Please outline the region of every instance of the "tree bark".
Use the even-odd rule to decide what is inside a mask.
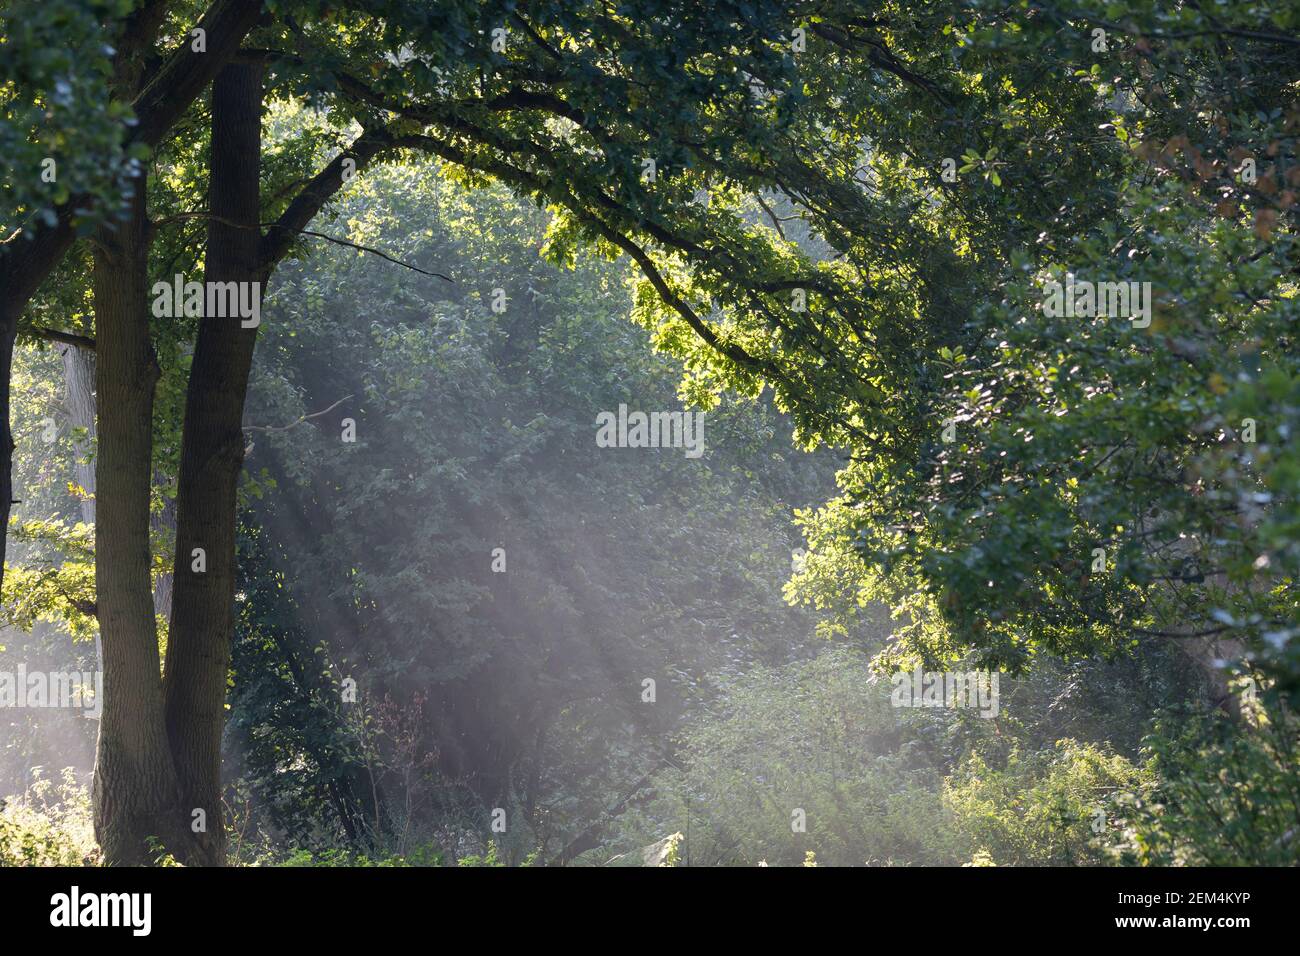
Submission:
[[[75,483],[86,493],[78,499],[82,523],[91,525],[95,524],[95,467],[90,458],[95,442],[96,431],[95,370],[95,352],[69,345],[61,350],[65,384],[65,396],[64,403],[69,425],[75,435],[77,430],[84,429],[86,434],[84,439],[73,438],[72,443],[74,457],[73,468]]]
[[[85,438],[72,440],[74,458],[73,469],[75,483],[85,494],[78,498],[82,523],[93,526],[95,522],[95,467],[91,457],[94,449],[96,432],[95,354],[92,349],[66,345],[61,352],[65,384],[64,406],[72,433],[84,430]],[[167,541],[175,537],[175,500],[167,497],[160,512],[151,515],[151,526],[154,533]],[[156,617],[171,619],[171,571],[157,575],[154,584],[154,604]],[[169,476],[160,472],[155,475],[155,484],[165,486],[171,481]]]
[[[93,350],[67,343],[61,352],[65,384],[64,406],[73,435],[79,430],[85,430],[85,439],[72,438],[74,481],[81,491],[78,504],[82,522],[93,527],[95,523],[95,466],[91,458],[95,443],[96,428],[95,373],[95,355]],[[103,670],[103,653],[101,637],[97,630],[94,638],[96,662],[101,674]]]
[[[150,493],[153,399],[159,369],[150,343],[147,287],[148,231],[144,178],[135,181],[128,219],[99,229],[94,260],[93,285],[97,327],[96,384],[100,401],[95,481],[98,492],[96,538],[97,613],[103,649],[104,705],[100,724],[93,789],[95,835],[110,865],[145,865],[153,860],[150,837],[174,846],[182,831],[177,777],[164,729],[162,683],[150,577]]]
[[[176,555],[165,684],[166,725],[182,788],[184,806],[205,811],[208,832],[197,834],[189,864],[222,865],[225,860],[225,840],[221,802],[221,746],[235,594],[236,492],[243,459],[243,412],[257,329],[242,327],[240,318],[205,315],[200,322],[187,390],[178,485]],[[259,283],[255,296],[260,296],[259,247],[259,171],[262,82],[259,64],[236,63],[225,66],[213,82],[209,222],[205,278],[207,282]],[[194,570],[195,549],[202,549],[207,566],[201,573]]]
[[[15,502],[13,480],[12,455],[15,445],[12,437],[10,411],[10,389],[13,355],[16,337],[18,315],[25,304],[13,301],[6,295],[4,301],[0,303],[0,586],[3,582],[8,523],[12,506]],[[0,270],[0,284],[4,284],[3,270]]]

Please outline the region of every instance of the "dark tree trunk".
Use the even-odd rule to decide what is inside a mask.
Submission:
[[[177,501],[176,557],[165,681],[166,727],[182,787],[184,806],[205,811],[208,832],[197,834],[189,864],[222,865],[226,859],[221,794],[221,745],[227,676],[230,662],[235,585],[236,492],[243,459],[242,421],[247,383],[256,339],[256,328],[243,328],[238,317],[203,316],[200,323],[187,391]],[[261,68],[250,63],[225,66],[213,82],[210,208],[205,279],[209,282],[258,283],[260,122],[261,118]],[[207,567],[202,573],[193,570],[195,549],[202,549]]]
[[[137,180],[128,219],[100,229],[94,259],[93,285],[97,328],[96,382],[100,401],[95,481],[98,493],[96,539],[97,612],[103,649],[104,706],[100,723],[93,790],[95,832],[109,865],[142,865],[153,861],[149,837],[174,847],[184,828],[176,774],[163,723],[163,692],[150,577],[150,494],[153,399],[159,369],[150,343],[147,286],[148,232],[143,179]]]

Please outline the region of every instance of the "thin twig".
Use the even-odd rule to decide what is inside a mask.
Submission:
[[[347,400],[352,399],[355,395],[348,395],[338,400],[326,408],[316,412],[304,415],[289,424],[282,426],[261,426],[249,425],[243,426],[244,430],[269,432],[281,432],[289,430],[311,419],[324,415],[333,410]]]
[[[323,239],[336,244],[371,253],[397,265],[427,276],[439,278],[450,283],[454,283],[453,279],[443,274],[422,269],[393,257],[376,248],[342,239],[322,233],[304,229],[294,229],[297,234]],[[150,225],[154,228],[175,222],[191,219],[205,219],[215,221],[234,228],[245,229],[268,227],[286,228],[278,223],[262,223],[257,227],[241,224],[204,212],[182,212],[155,221]]]
[[[421,274],[442,279],[450,283],[454,283],[453,279],[440,273],[425,270],[392,257],[377,249],[324,234],[306,230],[296,230],[300,234],[320,238],[338,244],[374,254],[388,261]]]
[[[758,203],[766,213],[771,222],[782,241],[788,241],[779,218],[757,191],[753,194]]]

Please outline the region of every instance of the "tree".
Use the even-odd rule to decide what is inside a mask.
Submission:
[[[12,499],[8,394],[12,353],[22,313],[43,282],[58,265],[76,238],[107,218],[114,218],[123,199],[132,195],[131,180],[140,176],[140,160],[156,145],[237,48],[262,11],[259,0],[216,0],[194,27],[205,37],[201,53],[187,40],[150,69],[145,62],[168,10],[165,2],[24,4],[12,7],[3,24],[6,36],[14,35],[23,56],[15,60],[3,125],[6,142],[27,141],[16,155],[27,172],[25,184],[6,199],[5,220],[20,223],[7,231],[0,252],[0,393],[4,394],[0,443],[6,450],[0,470],[1,557]],[[101,157],[104,162],[72,162],[73,177],[45,185],[36,159],[56,161],[81,154]],[[43,131],[46,103],[62,122]]]
[[[203,38],[179,47],[164,34],[193,22],[189,6],[73,4],[73,42],[92,52],[67,93],[59,85],[73,58],[19,58],[0,142],[34,137],[43,103],[96,104],[85,142],[110,160],[51,191],[33,185],[39,147],[21,153],[33,178],[14,192],[11,213],[32,218],[0,251],[0,336],[6,368],[22,310],[72,246],[78,226],[95,229],[96,373],[100,388],[97,607],[113,708],[101,754],[138,751],[162,782],[100,774],[99,809],[106,835],[122,806],[128,815],[110,858],[136,861],[149,828],[196,862],[220,862],[219,737],[235,580],[236,500],[245,387],[256,334],[204,315],[186,377],[180,349],[153,368],[151,345],[180,337],[147,321],[150,177],[139,165],[181,119],[196,121],[200,91],[214,81],[208,158],[175,142],[208,206],[174,214],[207,221],[207,276],[263,285],[352,172],[408,149],[461,168],[467,185],[493,179],[556,212],[546,250],[563,263],[582,245],[631,259],[645,276],[634,311],[658,345],[686,362],[685,395],[707,406],[725,389],[753,397],[768,387],[804,443],[848,447],[843,498],[807,523],[816,551],[805,576],[815,601],[886,597],[912,624],[900,654],[935,659],[974,647],[986,664],[1019,669],[1037,653],[1123,652],[1135,638],[1231,638],[1283,683],[1294,682],[1294,458],[1280,441],[1294,426],[1294,374],[1290,352],[1294,135],[1294,13],[1279,9],[1261,31],[1253,8],[1207,14],[1140,4],[1121,24],[1090,2],[1067,14],[1050,5],[789,3],[554,2],[521,11],[511,1],[419,7],[388,2],[259,4],[216,0],[197,22]],[[158,681],[148,533],[156,376],[188,383],[179,436],[175,584],[165,677]],[[310,101],[361,131],[303,184],[259,196],[259,116],[265,95]],[[1152,282],[1153,333],[1114,320],[1076,326],[1043,308],[1041,283],[1087,266],[1106,281]],[[1249,420],[1276,429],[1226,451],[1212,438]],[[194,839],[187,817],[204,809],[214,836]],[[156,700],[165,712],[170,755],[160,750]],[[1171,295],[1197,310],[1183,328]],[[1210,281],[1189,289],[1184,274],[1195,265]],[[101,34],[117,37],[114,54],[93,46]],[[32,38],[59,20],[34,16]],[[1260,357],[1239,369],[1232,348]],[[1137,142],[1163,158],[1147,167]],[[301,139],[286,152],[315,155]]]
[[[1109,215],[1075,230],[1051,222],[1035,242],[1011,247],[989,305],[971,318],[961,343],[935,351],[928,361],[939,387],[931,400],[924,439],[907,458],[865,451],[842,476],[844,496],[806,524],[817,545],[803,583],[816,601],[851,592],[896,603],[911,626],[904,652],[933,660],[974,647],[985,665],[1018,669],[1040,654],[1125,654],[1138,642],[1171,641],[1202,662],[1218,684],[1218,705],[1235,711],[1229,677],[1216,660],[1236,661],[1253,682],[1266,677],[1294,690],[1295,558],[1291,453],[1282,437],[1295,429],[1294,291],[1295,131],[1300,117],[1291,88],[1296,37],[1254,28],[1255,14],[1233,10],[1225,19],[1142,6],[1117,25],[1089,7],[1065,18],[1049,6],[1019,26],[1049,57],[1066,23],[1107,32],[1110,53],[1092,66],[1077,45],[1070,61],[1078,81],[1111,111],[1097,131],[1124,150],[1088,201],[1106,203]],[[1100,315],[1051,308],[1049,283],[1090,284],[1134,281],[1150,312]],[[972,35],[981,46],[1007,42],[1007,24]],[[1270,19],[1281,31],[1294,26],[1294,13],[1278,9]]]
[[[291,13],[269,29],[308,52],[308,57],[271,52],[271,58],[305,68],[305,87],[332,86],[362,112],[364,132],[347,157],[337,157],[287,208],[259,246],[257,265],[266,272],[290,249],[296,233],[341,183],[344,161],[360,165],[389,146],[417,147],[508,178],[533,191],[537,170],[491,158],[493,149],[526,162],[537,146],[509,139],[516,113],[540,135],[555,110],[580,115],[539,90],[585,86],[607,43],[622,43],[627,62],[658,58],[656,105],[696,106],[657,134],[670,161],[698,109],[726,106],[732,125],[755,126],[738,108],[750,97],[742,62],[709,77],[689,75],[673,45],[681,24],[652,4],[643,35],[598,10],[556,11],[557,20],[542,32],[590,32],[559,74],[545,64],[558,53],[534,25],[513,14],[528,42],[507,58],[497,55],[508,7],[441,11],[430,16],[395,10],[372,34],[350,34],[333,25],[303,29]],[[128,697],[140,701],[146,712],[114,714],[100,752],[109,757],[126,727],[144,736],[126,747],[156,755],[140,762],[160,769],[144,796],[117,796],[112,772],[100,773],[98,810],[112,860],[139,860],[141,828],[171,789],[154,728],[152,663],[156,654],[148,597],[147,509],[151,456],[147,424],[152,398],[148,329],[141,324],[148,241],[143,181],[128,190],[132,206],[121,221],[101,226],[96,305],[105,312],[109,344],[96,369],[102,394],[124,398],[117,410],[100,412],[100,460],[100,526],[115,543],[97,555],[102,589],[95,602],[105,638],[109,709]],[[171,756],[181,775],[178,788],[193,810],[217,810],[213,786],[219,724],[211,719],[216,692],[194,697],[191,688],[221,688],[228,616],[195,613],[199,606],[213,607],[233,597],[233,465],[214,469],[210,497],[185,491],[197,469],[182,462],[177,524],[181,548],[198,540],[192,526],[217,543],[216,571],[199,584],[178,575],[166,683],[170,738],[182,749]],[[199,24],[204,36],[169,59],[155,75],[142,72],[142,56],[167,13],[161,3],[141,7],[124,20],[111,91],[134,102],[138,119],[128,139],[154,147],[205,83],[225,65],[260,13],[256,4],[214,5]],[[205,464],[204,441],[222,442],[228,462],[244,398],[240,371],[248,346],[205,349],[202,331],[190,382],[204,382],[209,373],[222,384],[221,415],[202,417],[191,402],[183,446]],[[72,241],[77,202],[57,207],[54,225],[40,226],[6,258],[6,322],[16,330],[18,311]],[[636,183],[645,145],[621,141],[623,134],[643,139],[646,129],[615,130],[636,90],[620,80],[621,96],[610,104],[581,104],[612,129],[592,127],[625,184]],[[609,167],[576,142],[566,150],[575,165],[569,186],[577,186],[585,164],[587,202],[596,200]],[[395,50],[406,58],[379,70],[375,85],[359,82],[347,66],[368,60],[380,64]],[[771,50],[755,49],[752,67],[778,69],[788,84],[796,74]],[[489,66],[501,95],[473,95],[478,76]],[[128,809],[123,838],[109,837],[116,807],[150,807],[149,812]],[[214,849],[199,844],[179,854],[199,861],[220,859],[219,838]],[[176,812],[158,808],[163,838],[175,841]],[[423,94],[417,102],[387,102],[385,95],[398,87]],[[429,136],[432,125],[468,132],[470,141]],[[217,501],[225,511],[211,520],[186,513]],[[743,20],[726,26],[733,40],[747,38],[751,26]],[[715,35],[698,41],[697,50],[709,57],[722,37]],[[358,26],[373,21],[366,10],[341,15]],[[400,131],[376,122],[384,113],[402,120]],[[780,24],[773,15],[761,25],[771,35]],[[124,466],[110,480],[106,461]],[[641,120],[666,118],[643,107]],[[497,128],[477,117],[485,110]],[[692,14],[686,26],[703,26]],[[214,189],[209,204],[223,201]],[[205,435],[192,430],[201,419]],[[216,134],[214,156],[223,148]]]

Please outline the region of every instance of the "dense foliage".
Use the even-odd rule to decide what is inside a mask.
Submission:
[[[638,862],[654,865],[1274,865],[1299,859],[1300,749],[1294,710],[1300,687],[1297,215],[1300,186],[1300,8],[1284,3],[777,0],[489,2],[49,0],[0,10],[0,332],[13,460],[0,476],[6,512],[0,671],[103,673],[101,720],[62,707],[0,707],[0,862],[95,862],[88,821],[109,862],[496,865]],[[236,331],[217,315],[158,314],[141,290],[178,275],[257,282],[261,327]],[[704,415],[703,449],[603,447],[596,423],[619,408]],[[916,670],[1000,677],[997,713],[898,704],[890,683]],[[188,832],[194,809],[213,817],[215,838]]]

